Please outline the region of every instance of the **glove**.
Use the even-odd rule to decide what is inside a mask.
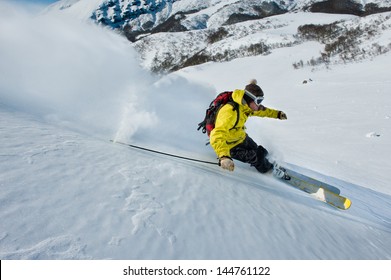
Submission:
[[[286,120],[287,118],[286,114],[284,112],[280,111],[279,111],[278,115],[278,119],[282,120]]]
[[[219,164],[222,168],[227,170],[232,171],[234,170],[234,164],[233,160],[230,157],[224,156],[219,159]]]

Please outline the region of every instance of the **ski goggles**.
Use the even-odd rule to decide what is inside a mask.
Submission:
[[[264,99],[264,97],[262,96],[256,96],[250,92],[249,91],[245,90],[245,94],[251,98],[257,106],[260,106],[262,102]]]

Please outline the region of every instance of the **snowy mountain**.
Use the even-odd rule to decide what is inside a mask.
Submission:
[[[109,29],[94,24],[78,21],[66,13],[31,16],[4,2],[0,2],[0,10],[4,12],[0,22],[0,259],[6,259],[251,259],[391,259],[391,190],[389,184],[391,130],[390,83],[389,72],[391,52],[384,52],[350,63],[336,63],[327,68],[319,65],[293,67],[293,63],[310,61],[321,53],[332,38],[324,37],[314,40],[310,24],[321,25],[340,32],[342,26],[373,27],[375,22],[384,28],[357,37],[360,46],[388,46],[391,37],[389,28],[391,13],[387,12],[362,18],[352,15],[288,13],[254,21],[235,23],[245,34],[252,25],[259,31],[230,41],[232,47],[259,38],[270,42],[293,41],[292,35],[301,26],[308,26],[300,31],[305,41],[271,49],[268,55],[256,55],[218,63],[211,62],[181,69],[166,75],[156,75],[141,67],[136,45]],[[206,136],[195,129],[211,100],[218,92],[244,87],[250,78],[257,78],[265,94],[264,106],[283,110],[289,116],[287,121],[253,118],[246,123],[248,132],[256,142],[265,146],[275,160],[292,164],[298,170],[339,187],[342,193],[353,201],[348,211],[340,211],[267,175],[261,175],[248,165],[237,162],[234,173],[224,172],[218,166],[190,162],[125,147],[108,141],[113,139],[168,153],[215,162],[216,156],[210,146],[205,146]],[[68,1],[68,10],[84,3],[85,12],[94,1]],[[169,33],[175,43],[188,34]]]
[[[229,25],[234,23],[263,18],[292,11],[303,11],[361,15],[367,15],[375,13],[389,11],[391,7],[391,1],[371,0],[373,1],[349,0],[290,0],[286,1],[280,0],[269,0],[265,1],[253,0],[201,0],[197,1],[187,0],[142,0],[138,1],[130,0],[63,0],[53,5],[52,10],[66,10],[85,18],[90,18],[96,22],[114,28],[124,29],[129,36],[134,36],[138,33],[153,32],[170,32],[194,30]]]
[[[326,65],[369,58],[390,50],[390,44],[380,44],[390,28],[390,21],[379,12],[391,10],[391,1],[280,1],[260,1],[256,0],[230,1],[190,1],[186,0],[136,1],[125,0],[95,1],[62,1],[53,5],[50,9],[51,12],[60,11],[72,14],[84,19],[91,19],[95,22],[119,30],[132,42],[142,58],[144,67],[155,72],[170,72],[189,66],[196,65],[211,61],[220,62],[248,56],[267,55],[276,49],[301,44],[313,39],[324,45],[324,49],[309,61],[291,62],[296,67],[301,67],[305,64],[322,64]],[[277,17],[283,14],[292,14],[291,18],[298,13],[303,13],[307,16],[296,16],[302,20],[291,23],[290,17]],[[325,22],[319,13],[345,14],[346,16],[329,16]]]

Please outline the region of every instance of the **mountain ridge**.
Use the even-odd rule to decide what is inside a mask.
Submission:
[[[246,0],[238,1],[204,0],[195,2],[187,0],[96,0],[90,1],[87,10],[85,0],[63,0],[52,5],[50,9],[73,10],[75,14],[79,7],[86,10],[84,17],[88,17],[97,23],[116,29],[126,30],[127,37],[136,40],[129,33],[166,32],[186,31],[211,27],[215,27],[216,22],[219,22],[219,26],[232,24],[249,20],[259,19],[284,13],[302,11],[319,13],[350,14],[364,16],[391,10],[391,1],[368,0],[370,1],[348,0],[292,0],[286,1],[280,0],[268,1]],[[163,22],[175,20],[179,22],[181,28],[171,28],[170,24],[165,24],[166,28],[162,28]],[[186,24],[189,19],[201,22],[201,24],[195,25]],[[220,17],[219,21],[213,20],[212,25],[208,20],[214,17]]]
[[[211,61],[221,62],[247,56],[266,55],[276,48],[287,47],[314,39],[324,46],[324,50],[316,57],[307,62],[292,61],[293,67],[297,68],[307,64],[311,66],[322,64],[338,63],[358,60],[387,52],[391,49],[390,45],[379,44],[375,38],[391,28],[388,19],[388,13],[391,9],[391,1],[369,0],[325,0],[296,0],[283,1],[229,0],[225,1],[215,0],[190,1],[186,0],[94,0],[90,1],[80,0],[63,0],[51,6],[49,10],[70,13],[84,19],[91,20],[100,25],[109,27],[121,33],[132,43],[142,58],[142,63],[146,68],[155,72],[171,72],[186,67],[200,64]],[[284,31],[290,24],[288,19],[297,13],[306,13],[311,20],[303,22],[303,26],[298,26],[293,30]],[[328,14],[333,21],[324,25],[317,23],[316,17],[319,13]],[[264,33],[265,29],[272,33],[280,32],[280,35]],[[231,42],[235,38],[236,42]]]

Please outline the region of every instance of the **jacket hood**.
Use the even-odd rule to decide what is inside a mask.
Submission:
[[[234,101],[240,105],[243,105],[242,101],[244,96],[245,92],[244,90],[237,89],[233,91],[232,98]]]

